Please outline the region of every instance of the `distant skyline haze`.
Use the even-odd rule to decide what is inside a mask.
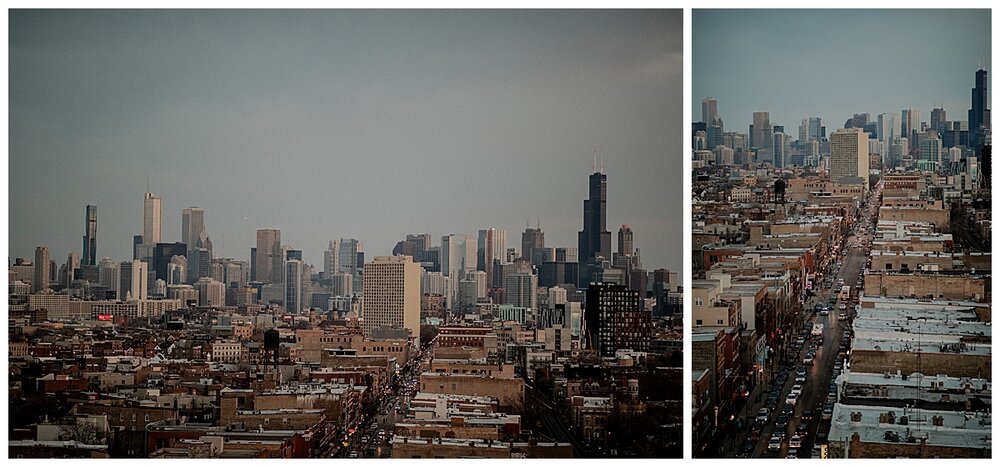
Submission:
[[[682,15],[680,10],[346,10],[10,10],[9,15],[9,259],[32,256],[36,245],[48,245],[56,262],[82,249],[86,204],[98,206],[97,258],[132,259],[132,237],[142,232],[143,193],[148,190],[162,198],[162,242],[180,242],[182,210],[194,206],[204,209],[204,226],[217,256],[248,260],[257,228],[280,228],[283,243],[303,251],[305,261],[322,270],[322,253],[331,239],[356,238],[363,241],[367,258],[386,254],[409,233],[430,233],[435,245],[443,235],[494,227],[507,230],[508,246],[518,246],[526,222],[539,220],[548,246],[576,247],[594,149],[603,158],[608,178],[608,228],[630,223],[645,267],[682,268],[682,143]]]
[[[929,121],[932,107],[943,106],[948,120],[967,120],[974,74],[981,62],[986,70],[991,70],[991,21],[989,10],[846,10],[773,10],[769,9],[725,10],[696,9],[692,10],[692,122],[702,121],[702,99],[715,98],[725,131],[747,133],[754,111],[769,111],[771,124],[785,126],[785,133],[796,137],[802,118],[822,116],[828,135],[856,113],[880,114],[910,108],[921,110],[921,121]]]

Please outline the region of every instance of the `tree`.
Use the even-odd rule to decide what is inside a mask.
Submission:
[[[60,439],[68,441],[76,441],[82,444],[91,445],[100,445],[105,443],[106,434],[98,429],[95,423],[84,420],[77,420],[75,423],[67,425],[61,425],[60,430]]]

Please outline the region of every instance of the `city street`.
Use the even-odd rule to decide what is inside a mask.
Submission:
[[[807,301],[805,311],[809,315],[800,329],[792,358],[787,359],[780,370],[765,404],[769,410],[765,423],[758,423],[759,437],[753,448],[751,457],[816,457],[812,448],[823,442],[826,430],[820,430],[832,411],[832,405],[836,400],[835,379],[844,366],[847,340],[843,336],[848,332],[856,303],[861,286],[861,279],[873,235],[874,215],[877,211],[877,201],[866,205],[855,222],[854,232],[843,241],[845,246],[832,265],[832,287],[820,290],[818,295]],[[822,325],[822,341],[818,340],[813,331],[816,325]],[[842,286],[850,286],[851,292],[845,297],[841,296]],[[872,191],[871,200],[878,200],[880,187]],[[811,352],[815,353],[810,362],[807,357]],[[794,389],[798,396],[789,397]],[[824,311],[815,310],[818,304]],[[841,313],[845,315],[843,320],[838,317]],[[779,442],[775,443],[772,437],[777,437]],[[801,373],[806,377],[801,383]],[[755,422],[747,420],[748,425]]]

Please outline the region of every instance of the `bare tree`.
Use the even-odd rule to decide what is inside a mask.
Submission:
[[[60,439],[68,441],[76,441],[83,444],[90,445],[95,445],[104,444],[106,436],[94,423],[82,420],[78,420],[75,424],[61,425],[60,430]]]

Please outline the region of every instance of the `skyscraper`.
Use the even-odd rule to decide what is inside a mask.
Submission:
[[[186,244],[182,243],[159,243],[154,247],[153,263],[153,267],[156,279],[160,279],[170,283],[168,272],[168,265],[174,256],[186,256],[188,248]]]
[[[540,262],[536,264],[536,263],[533,251],[536,249],[540,249],[545,247],[544,233],[537,224],[535,229],[526,226],[526,230],[522,233],[521,246],[521,257],[533,263],[536,267],[540,266]]]
[[[903,137],[913,139],[916,133],[921,132],[920,123],[920,114],[919,110],[910,108],[901,110],[901,118],[900,133],[899,137]]]
[[[831,135],[830,142],[830,181],[837,182],[844,178],[851,179],[859,178],[863,180],[865,188],[868,188],[869,171],[868,135],[858,128],[839,129]]]
[[[46,245],[36,246],[34,262],[34,275],[32,285],[32,292],[38,292],[44,290],[49,286],[50,270],[50,254],[49,249]]]
[[[283,304],[286,310],[292,313],[298,313],[302,311],[303,262],[298,259],[288,259],[284,264],[284,299]]]
[[[130,300],[146,300],[148,294],[147,263],[138,260],[120,262],[120,296],[117,298],[122,301]]]
[[[93,266],[97,264],[97,207],[93,205],[86,205],[85,230],[85,234],[83,237],[83,250],[82,265],[89,266]]]
[[[802,119],[799,129],[799,141],[802,142],[817,140],[825,137],[825,128],[823,125],[821,117],[810,117]]]
[[[115,292],[115,298],[121,300],[122,295],[119,292],[121,287],[120,278],[120,265],[111,258],[103,258],[99,263],[98,267],[99,273],[99,283],[102,285]]]
[[[414,256],[414,262],[420,262],[425,261],[424,254],[432,246],[430,234],[426,233],[420,234],[410,234],[406,235],[406,241],[414,244],[415,255]]]
[[[710,124],[714,121],[719,118],[717,107],[717,100],[711,97],[703,99],[702,104],[702,123]]]
[[[282,263],[280,229],[257,229],[257,235],[256,258],[256,280],[265,283],[278,284],[282,283]]]
[[[623,224],[618,231],[618,254],[624,256],[632,255],[634,246],[633,243],[633,232],[631,228],[628,224]]]
[[[943,135],[947,129],[946,122],[947,122],[946,113],[945,109],[941,108],[934,108],[931,113],[931,117],[930,124],[932,129],[936,130],[939,134]]]
[[[453,302],[457,294],[458,283],[461,279],[465,270],[464,266],[465,262],[467,240],[464,235],[458,234],[442,235],[440,251],[440,271],[443,276],[451,279],[448,283],[448,290],[446,294],[446,298],[449,308]]]
[[[161,220],[162,210],[162,199],[147,191],[144,195],[143,236],[143,243],[147,245],[154,245],[161,242],[161,238],[162,224]]]
[[[943,162],[942,153],[943,148],[941,139],[938,136],[937,132],[929,129],[920,139],[920,159],[936,163],[938,168],[940,168]]]
[[[530,270],[520,270],[508,275],[504,278],[505,298],[505,303],[513,306],[530,308],[537,311],[537,301],[536,292],[538,284],[538,277],[534,274]]]
[[[986,129],[990,129],[990,114],[987,87],[987,70],[980,68],[975,74],[975,86],[972,90],[972,100],[971,107],[968,118],[970,131],[975,131],[981,127]]]
[[[723,144],[724,126],[723,122],[717,110],[717,101],[713,98],[707,98],[702,100],[702,118],[705,125],[706,137],[706,145],[705,149],[711,150],[718,146]]]
[[[598,263],[598,258],[611,259],[611,234],[606,228],[607,178],[602,166],[601,171],[597,171],[595,162],[595,171],[589,176],[589,198],[584,201],[584,208],[583,229],[578,236],[579,255],[588,266],[580,276],[580,286],[584,287],[590,282],[590,265]]]
[[[487,283],[493,284],[493,267],[495,261],[505,262],[506,236],[504,229],[491,228],[479,230],[478,234],[477,251],[477,270],[487,272]]]
[[[374,258],[373,262],[363,265],[363,328],[365,337],[370,337],[373,329],[384,327],[404,328],[410,331],[412,340],[419,345],[420,333],[420,290],[421,286],[420,267],[408,256],[380,256]]]
[[[750,132],[751,142],[751,146],[758,149],[765,148],[770,148],[773,142],[771,136],[773,132],[769,119],[769,112],[753,112],[753,124]]]
[[[69,287],[76,278],[75,271],[80,268],[81,262],[78,254],[72,252],[68,254],[66,265],[63,266],[64,272],[60,280],[65,287]]]
[[[208,249],[199,247],[187,247],[187,253],[186,257],[187,263],[187,283],[192,284],[205,277],[212,277],[212,254]],[[280,283],[280,276],[278,282],[271,283]]]
[[[199,241],[202,235],[205,231],[204,224],[204,210],[197,207],[190,207],[182,210],[182,238],[181,242],[191,247],[208,247],[204,245],[199,245]]]
[[[780,131],[775,131],[772,135],[772,143],[771,147],[772,163],[775,167],[781,168],[786,166],[788,162],[787,160],[786,143],[788,139],[787,135]]]
[[[970,145],[981,160],[983,180],[988,183],[990,179],[991,156],[990,151],[983,150],[987,140],[987,136],[990,132],[991,124],[987,86],[987,70],[980,68],[975,75],[975,86],[972,90],[972,101],[968,119],[970,138]]]

